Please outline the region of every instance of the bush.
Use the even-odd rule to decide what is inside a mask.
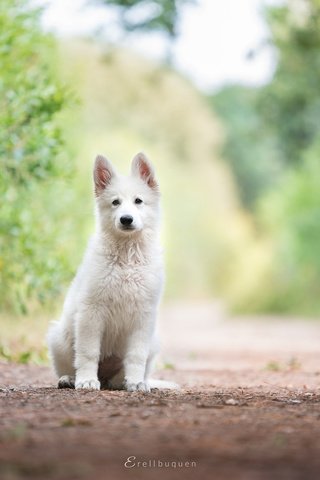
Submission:
[[[57,115],[66,104],[67,96],[64,89],[55,76],[52,65],[54,56],[54,45],[52,39],[41,32],[38,23],[40,10],[31,9],[27,0],[2,0],[0,8],[0,164],[1,171],[0,184],[0,304],[2,309],[26,311],[28,301],[33,299],[42,300],[55,294],[60,280],[67,272],[66,264],[60,262],[61,257],[54,247],[54,219],[48,213],[48,198],[53,187],[50,181],[67,173],[66,162],[61,153],[63,142],[57,119]],[[49,250],[51,260],[47,261]]]
[[[273,239],[275,247],[275,254],[272,283],[273,288],[266,292],[265,307],[270,310],[281,310],[299,313],[320,314],[320,257],[319,253],[320,235],[320,192],[318,182],[320,174],[320,166],[318,158],[319,145],[314,145],[305,155],[304,163],[289,173],[282,185],[281,189],[273,192],[263,200],[261,207],[262,216]]]

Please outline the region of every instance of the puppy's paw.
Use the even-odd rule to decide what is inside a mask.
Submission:
[[[95,379],[78,379],[80,380],[76,380],[75,387],[75,389],[94,390],[100,390],[100,384],[99,380]]]
[[[59,389],[68,388],[74,389],[75,387],[75,376],[65,375],[60,377],[58,383],[58,387]]]
[[[150,392],[150,388],[148,384],[145,382],[140,382],[136,383],[128,381],[126,381],[125,384],[125,389],[130,392],[140,391],[141,392]]]

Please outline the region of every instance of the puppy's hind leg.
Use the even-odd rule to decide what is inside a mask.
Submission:
[[[151,346],[149,355],[147,359],[145,373],[145,382],[151,390],[156,389],[162,390],[165,389],[175,390],[179,390],[180,387],[176,383],[167,381],[150,378],[150,375],[153,370],[154,365],[157,354],[159,350],[159,344],[157,339],[155,338]]]
[[[68,375],[64,375],[60,377],[58,381],[58,387],[59,389],[68,388],[74,389],[75,387],[75,376]]]
[[[55,371],[59,379],[58,384],[58,388],[74,388],[75,378],[75,370],[73,366],[73,354],[72,341],[71,337],[64,332],[59,323],[55,323],[50,327],[47,338],[50,357]]]

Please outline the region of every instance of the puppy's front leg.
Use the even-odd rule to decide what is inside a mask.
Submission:
[[[144,381],[146,365],[149,350],[150,338],[150,334],[146,330],[140,329],[133,332],[129,337],[126,354],[124,359],[125,387],[126,391],[142,391],[146,392],[150,391],[148,384]]]
[[[94,306],[88,306],[85,310],[81,311],[78,316],[75,327],[75,367],[76,371],[75,388],[78,389],[91,389],[100,390],[100,383],[98,379],[98,367],[100,356],[101,343],[103,331],[103,316]]]

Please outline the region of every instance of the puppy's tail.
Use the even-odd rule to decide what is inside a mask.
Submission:
[[[151,389],[157,389],[164,390],[162,389],[179,390],[180,388],[181,387],[177,384],[176,383],[163,380],[153,379],[152,378],[148,380],[148,383]]]

